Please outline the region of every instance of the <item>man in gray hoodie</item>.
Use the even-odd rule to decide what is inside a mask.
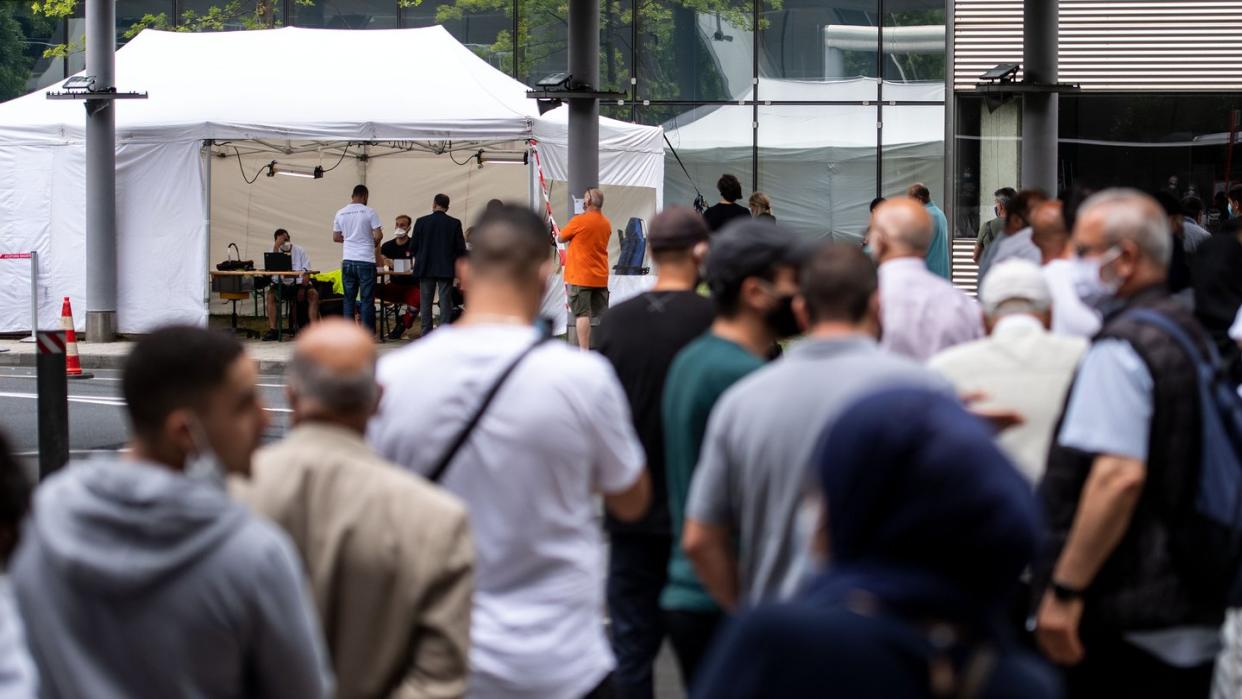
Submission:
[[[122,383],[133,435],[128,455],[76,462],[43,483],[36,493],[32,516],[12,564],[11,575],[45,697],[282,697],[312,699],[331,695],[329,664],[295,552],[285,534],[229,499],[222,486],[225,472],[246,473],[267,421],[255,384],[257,369],[234,338],[197,328],[171,327],[156,331],[136,344],[125,364]]]

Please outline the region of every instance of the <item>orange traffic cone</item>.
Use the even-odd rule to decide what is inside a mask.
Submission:
[[[61,325],[65,332],[66,350],[66,374],[68,379],[84,379],[93,378],[93,374],[83,372],[77,347],[76,336],[69,297],[64,297],[62,308]]]

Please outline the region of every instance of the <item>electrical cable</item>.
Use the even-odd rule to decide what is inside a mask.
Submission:
[[[347,142],[347,144],[344,149],[338,162],[330,168],[323,170],[324,174],[335,169],[340,165],[346,155],[347,155],[349,147],[353,144]]]
[[[240,153],[234,145],[233,149],[237,157],[240,171],[244,181],[249,185],[253,185],[265,169],[271,166],[267,164],[260,167],[253,178],[247,180],[244,170]]]
[[[446,153],[455,164],[459,166],[464,166],[469,164],[472,158],[477,157],[477,154],[469,157],[463,162],[457,162],[452,153],[452,143],[450,140],[447,152]]]

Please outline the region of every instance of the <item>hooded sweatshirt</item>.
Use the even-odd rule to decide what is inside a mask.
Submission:
[[[107,457],[74,463],[43,483],[37,492],[22,542],[12,561],[12,580],[45,697],[203,697],[327,697],[331,691],[329,665],[294,550],[283,533],[230,500],[218,486],[155,465]]]

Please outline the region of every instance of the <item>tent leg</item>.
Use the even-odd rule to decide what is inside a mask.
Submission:
[[[204,245],[204,260],[210,270],[211,260],[212,204],[212,146],[214,142],[211,138],[203,141],[202,153],[203,161],[202,171],[203,185]],[[207,324],[210,325],[210,300],[211,290],[210,275],[205,275],[203,303],[207,318]],[[234,301],[234,311],[236,306]]]

